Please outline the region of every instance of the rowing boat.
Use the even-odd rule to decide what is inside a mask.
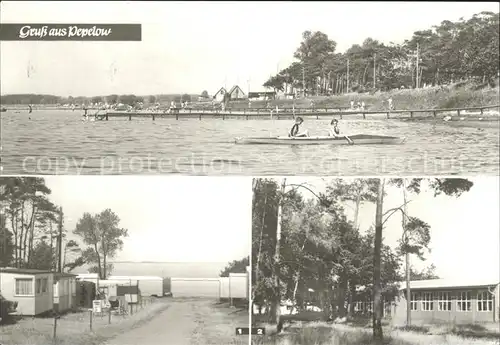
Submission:
[[[328,136],[293,137],[280,136],[276,137],[253,137],[243,138],[239,137],[235,138],[235,144],[266,144],[289,145],[305,145],[324,144],[339,145],[354,144],[358,145],[377,144],[400,144],[404,142],[405,138],[390,136],[377,135],[355,134],[356,135],[334,137]]]

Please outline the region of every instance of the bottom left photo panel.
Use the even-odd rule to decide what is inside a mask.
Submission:
[[[0,345],[92,344],[97,345],[139,344],[161,345],[249,344],[250,313],[249,309],[252,206],[252,179],[243,177],[101,176],[54,176],[32,177],[0,177]]]

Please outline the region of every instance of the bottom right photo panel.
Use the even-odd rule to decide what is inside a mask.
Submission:
[[[251,282],[251,344],[303,345],[424,344],[471,344],[476,345],[497,344],[500,337],[499,182],[498,177],[445,178],[378,178],[278,177],[253,179]]]

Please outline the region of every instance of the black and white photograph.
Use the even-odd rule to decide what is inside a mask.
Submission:
[[[378,1],[1,1],[0,6],[0,345],[499,345],[500,333],[500,8],[498,2]]]
[[[252,344],[295,345],[359,345],[380,344],[403,345],[433,344],[446,345],[498,345],[500,312],[499,219],[499,177],[455,178],[358,178],[279,177],[271,179],[257,178],[253,183],[252,250],[252,327],[264,329],[265,335],[252,335]]]
[[[286,175],[371,176],[499,175],[499,10],[497,2],[87,2],[11,1],[1,3],[1,129],[3,174],[47,175],[82,174]]]
[[[0,229],[0,288],[1,306],[0,343],[4,345],[88,345],[133,345],[188,345],[225,344],[248,345],[249,335],[238,335],[236,329],[249,329],[249,318],[251,211],[251,179],[238,177],[220,179],[211,177],[77,176],[50,176],[46,177],[0,177],[1,198]]]

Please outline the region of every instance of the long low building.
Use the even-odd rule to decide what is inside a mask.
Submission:
[[[444,323],[455,323],[460,324],[475,323],[500,322],[500,280],[485,280],[481,281],[465,278],[459,280],[439,279],[415,281],[410,281],[411,297],[411,322],[417,324]],[[401,286],[399,300],[393,306],[391,313],[393,324],[405,324],[407,307],[406,298],[406,283]]]
[[[173,297],[199,297],[214,298],[221,299],[222,282],[221,278],[176,278],[171,278],[171,285],[170,289]]]
[[[123,281],[127,282],[132,280],[137,282],[139,288],[139,292],[141,296],[148,296],[161,297],[164,295],[163,286],[163,278],[156,276],[110,276],[108,279],[110,280]]]
[[[248,266],[245,273],[230,273],[228,277],[208,278],[183,278],[175,277],[170,279],[170,290],[173,297],[201,297],[223,299],[249,299],[250,289],[250,281],[249,277],[250,271]]]

